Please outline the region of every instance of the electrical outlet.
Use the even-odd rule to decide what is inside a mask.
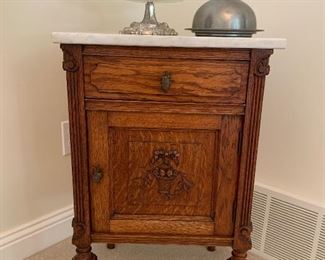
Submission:
[[[62,122],[61,123],[61,127],[62,145],[62,152],[63,156],[69,155],[71,153],[70,142],[69,124],[69,121],[64,121]]]

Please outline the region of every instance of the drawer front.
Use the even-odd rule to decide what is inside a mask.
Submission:
[[[235,205],[238,175],[238,146],[241,123],[240,117],[226,116],[141,113],[93,111],[88,111],[89,163],[89,172],[92,182],[90,187],[91,195],[92,233],[99,233],[103,232],[112,233],[150,233],[155,234],[232,236],[234,227]],[[100,178],[96,179],[98,168],[101,173]]]
[[[171,101],[190,102],[211,102],[239,104],[245,103],[246,95],[247,78],[249,65],[246,61],[237,62],[231,61],[199,60],[163,59],[150,59],[115,57],[107,57],[85,56],[84,61],[85,85],[85,96],[88,98],[99,98],[116,99],[139,100]]]

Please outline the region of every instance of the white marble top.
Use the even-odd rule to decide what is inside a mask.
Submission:
[[[156,36],[134,35],[107,34],[95,33],[81,33],[73,32],[75,33],[63,32],[52,32],[52,38],[54,43],[77,44],[111,45],[134,46],[172,47],[182,47],[205,48],[245,48],[268,49],[285,49],[287,44],[286,39],[278,38],[241,38],[219,37],[205,37],[183,36]]]

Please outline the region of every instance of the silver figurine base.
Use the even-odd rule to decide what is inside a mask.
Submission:
[[[174,29],[170,28],[168,24],[164,22],[161,23],[157,21],[155,13],[155,7],[153,2],[149,0],[146,4],[145,9],[145,14],[142,22],[133,22],[129,27],[125,27],[120,33],[123,34],[144,35],[160,35],[177,36],[178,34]]]

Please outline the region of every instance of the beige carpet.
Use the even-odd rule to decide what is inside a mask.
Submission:
[[[231,249],[227,248],[217,247],[216,252],[208,252],[203,246],[180,246],[170,245],[166,246],[158,245],[143,245],[119,244],[115,249],[111,250],[107,249],[105,244],[93,244],[93,252],[98,256],[98,260],[203,260],[226,260],[231,254]],[[71,259],[75,253],[75,248],[71,244],[70,238],[61,242],[37,254],[26,259],[27,260],[62,260]],[[249,255],[248,260],[263,260],[263,259],[250,253]]]

